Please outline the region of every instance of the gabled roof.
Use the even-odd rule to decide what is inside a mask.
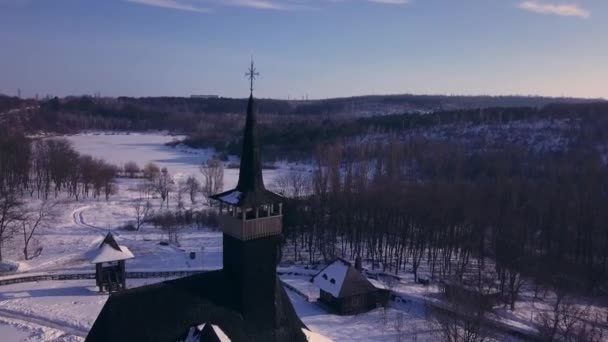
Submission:
[[[87,337],[85,342],[131,342],[135,341],[158,342],[176,341],[182,339],[190,328],[203,322],[218,326],[233,341],[276,341],[305,342],[306,338],[301,329],[306,328],[297,315],[280,281],[275,277],[277,283],[274,298],[275,314],[278,321],[274,330],[262,329],[256,324],[245,319],[242,313],[238,311],[237,286],[222,270],[218,270],[122,291],[111,295],[101,311]]]
[[[232,206],[253,206],[261,204],[279,203],[283,197],[275,193],[267,190],[264,185],[260,152],[257,129],[255,107],[253,95],[251,94],[248,102],[246,120],[243,137],[243,141],[239,173],[239,179],[236,188],[222,193],[210,196],[211,198]]]
[[[118,245],[113,235],[109,231],[108,233],[98,247],[95,248],[87,252],[86,255],[90,262],[95,264],[100,263],[124,260],[134,258],[134,256],[130,250],[126,246]]]
[[[222,330],[219,326],[211,324],[205,323],[197,326],[191,327],[186,337],[183,342],[231,342],[231,340]]]
[[[337,298],[345,297],[377,291],[377,289],[367,278],[347,261],[338,257],[337,259],[319,272],[313,279],[313,283],[326,292]]]

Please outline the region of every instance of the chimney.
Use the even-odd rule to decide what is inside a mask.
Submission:
[[[355,260],[355,269],[361,272],[362,270],[362,261],[360,256],[357,256]]]

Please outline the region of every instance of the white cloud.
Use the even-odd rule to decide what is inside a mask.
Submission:
[[[245,7],[258,9],[271,10],[291,10],[308,9],[313,8],[302,3],[302,1],[292,1],[258,0],[219,0],[218,2],[223,5]]]
[[[409,3],[409,0],[367,0],[370,2],[382,4],[393,5],[404,5]]]
[[[206,13],[211,11],[207,8],[201,7],[196,5],[179,0],[126,0],[129,2],[144,5],[172,9],[177,10]]]
[[[244,7],[265,10],[280,10],[285,11],[318,9],[323,2],[347,3],[347,0],[125,0],[137,4],[179,10],[195,12],[210,12],[212,7],[221,6],[225,6]],[[362,0],[374,3],[388,5],[403,5],[408,4],[411,0]]]
[[[590,11],[576,4],[558,4],[552,3],[542,2],[535,0],[529,1],[523,1],[517,6],[521,9],[532,12],[542,14],[546,14],[562,16],[570,16],[583,18],[587,18],[591,15]]]

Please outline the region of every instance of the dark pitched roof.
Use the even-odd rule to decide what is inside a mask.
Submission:
[[[86,342],[157,341],[176,341],[187,333],[190,327],[207,322],[219,326],[232,341],[275,341],[304,342],[307,341],[300,328],[305,327],[295,312],[288,297],[278,279],[275,294],[275,306],[277,321],[275,329],[271,331],[263,330],[247,321],[237,309],[235,287],[222,270],[218,270],[137,288],[114,294],[107,301],[87,337]]]
[[[211,324],[206,324],[201,332],[199,341],[202,342],[222,342]]]
[[[253,206],[261,204],[266,204],[277,203],[281,201],[282,197],[274,192],[268,191],[265,187],[263,179],[261,158],[258,138],[255,107],[253,95],[251,94],[248,102],[241,157],[239,173],[239,179],[236,188],[228,191],[217,194],[211,196],[211,198],[233,206]]]
[[[112,232],[108,232],[104,239],[100,245],[101,248],[104,244],[111,246],[114,249],[118,251],[122,251],[120,247],[111,233]]]
[[[323,290],[330,293],[337,298],[341,298],[377,291],[378,289],[359,271],[349,262],[340,258],[338,258],[321,270],[317,275],[313,277],[313,282]]]
[[[200,325],[190,328],[189,333],[178,341],[183,342],[230,342],[225,335],[222,330],[218,326],[207,323]],[[222,335],[222,337],[219,336],[218,333]]]

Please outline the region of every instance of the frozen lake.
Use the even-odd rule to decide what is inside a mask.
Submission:
[[[86,133],[59,137],[68,139],[79,153],[90,155],[97,158],[102,158],[111,163],[120,166],[130,161],[135,161],[141,168],[150,161],[162,167],[166,167],[170,173],[178,179],[184,178],[193,175],[198,178],[203,178],[198,168],[214,154],[214,150],[192,149],[182,145],[175,147],[165,146],[166,143],[185,137],[158,133],[133,133],[127,134],[105,133]],[[226,169],[224,177],[224,189],[229,189],[235,187],[238,180],[238,169]],[[277,175],[281,172],[281,168],[274,170],[264,170],[264,179],[267,186],[272,186]],[[238,163],[237,157],[230,157],[230,163]]]

